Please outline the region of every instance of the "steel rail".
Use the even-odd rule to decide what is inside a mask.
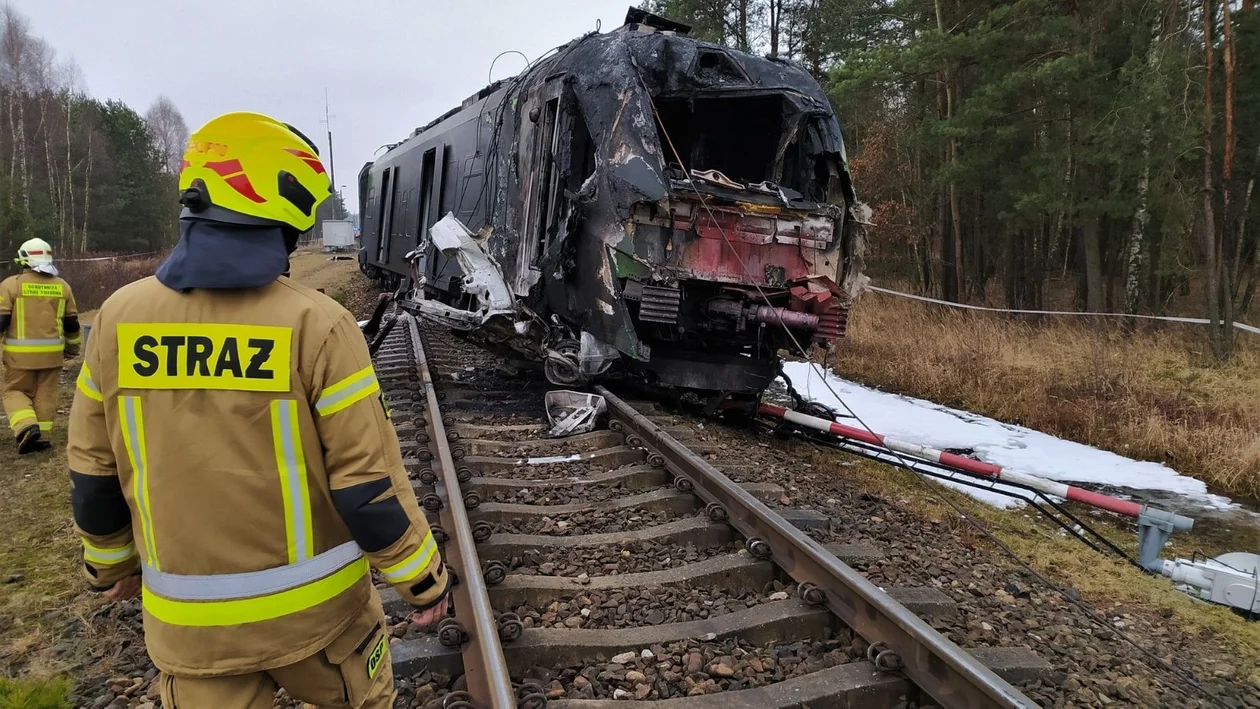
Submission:
[[[754,540],[763,541],[771,559],[798,582],[812,584],[825,593],[827,607],[873,646],[881,643],[900,657],[903,674],[947,709],[1034,707],[1038,705],[825,549],[696,454],[668,435],[665,431],[601,385],[594,390],[605,398],[613,423],[638,436],[670,472],[689,481],[694,492],[707,503],[721,505],[729,523],[748,539],[751,553]]]
[[[430,438],[441,474],[440,481],[446,498],[439,513],[443,526],[458,553],[454,557],[446,556],[445,561],[455,567],[459,582],[453,590],[456,612],[461,621],[471,620],[471,624],[463,625],[469,639],[461,650],[468,692],[478,705],[492,709],[513,709],[517,706],[508,667],[498,635],[497,625],[482,571],[440,408],[436,390],[414,317],[405,315],[411,336],[417,369],[421,377],[426,398]],[[452,546],[449,542],[443,552]]]

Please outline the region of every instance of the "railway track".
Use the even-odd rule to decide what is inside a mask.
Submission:
[[[1037,706],[1011,684],[1038,676],[1049,666],[1032,652],[1017,648],[961,649],[932,626],[957,611],[950,597],[931,587],[880,589],[844,562],[870,561],[879,551],[835,537],[825,514],[779,505],[784,490],[771,483],[735,482],[748,459],[689,439],[692,427],[647,403],[626,400],[601,388],[611,410],[608,429],[561,439],[545,439],[544,382],[507,373],[489,355],[404,315],[377,353],[377,368],[416,490],[455,576],[454,615],[433,633],[409,624],[407,607],[387,589],[381,592],[392,625],[394,670],[412,707],[598,709],[631,701],[670,707],[1002,707]]]

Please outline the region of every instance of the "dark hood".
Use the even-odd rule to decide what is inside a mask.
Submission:
[[[269,284],[288,271],[288,251],[281,227],[246,226],[184,217],[180,222],[181,238],[169,257],[159,267],[156,274],[159,281],[171,289],[185,291],[196,288],[209,289],[239,289],[260,287]]]

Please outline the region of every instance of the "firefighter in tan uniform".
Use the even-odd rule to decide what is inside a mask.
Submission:
[[[69,452],[76,531],[82,536],[88,583],[113,599],[133,596],[142,582],[146,646],[161,674],[163,707],[183,709],[270,708],[278,684],[294,698],[323,707],[391,707],[394,698],[387,629],[368,567],[375,567],[419,612],[414,620],[428,624],[446,613],[449,577],[412,491],[363,336],[350,313],[326,296],[283,277],[299,234],[313,227],[315,209],[331,192],[315,147],[292,127],[261,115],[236,112],[212,120],[192,136],[181,174],[181,241],[155,276],[120,289],[102,306],[89,341],[71,414]]]
[[[31,239],[20,246],[15,262],[21,267],[20,273],[0,282],[0,337],[3,343],[3,406],[20,455],[45,450],[52,446],[44,438],[53,428],[63,358],[78,355],[82,337],[75,300],[69,285],[57,275],[50,245],[41,239]]]

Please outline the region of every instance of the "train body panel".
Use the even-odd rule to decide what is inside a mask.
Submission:
[[[636,370],[660,385],[709,391],[757,392],[775,375],[779,349],[827,345],[843,335],[848,308],[861,287],[865,208],[856,201],[836,117],[817,83],[796,64],[757,57],[632,23],[617,31],[578,38],[512,79],[492,85],[390,149],[360,174],[364,213],[361,262],[366,270],[407,286],[403,306],[464,331],[476,341],[545,363],[551,381],[567,385],[585,383],[614,367]]]

